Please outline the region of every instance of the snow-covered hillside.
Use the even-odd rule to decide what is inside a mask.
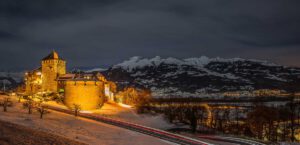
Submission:
[[[11,98],[13,102],[13,106],[8,108],[8,112],[4,112],[0,111],[0,120],[6,121],[28,127],[38,131],[42,131],[58,135],[77,141],[85,143],[91,145],[113,145],[117,144],[136,145],[168,145],[169,143],[151,136],[132,131],[107,124],[100,122],[94,121],[87,119],[75,117],[67,114],[61,113],[54,111],[50,111],[50,113],[45,115],[42,120],[39,117],[39,113],[34,110],[32,114],[28,114],[26,108],[25,110],[21,102],[19,104],[17,98]],[[116,112],[115,116],[119,115],[117,111],[113,110]],[[4,96],[0,95],[0,99],[3,99]]]
[[[10,88],[18,86],[16,85],[23,81],[23,79],[24,73],[22,72],[0,72],[0,88],[3,89],[5,85],[5,88]]]
[[[185,65],[197,67],[199,68],[203,67],[211,62],[215,62],[232,63],[240,61],[250,61],[260,63],[264,65],[273,66],[279,66],[273,63],[269,63],[266,61],[254,60],[248,60],[240,58],[227,59],[219,58],[211,58],[204,56],[198,57],[200,58],[195,58],[179,59],[171,57],[167,58],[162,58],[159,56],[157,56],[153,58],[147,59],[149,58],[144,58],[137,56],[133,56],[135,57],[131,57],[130,59],[118,64],[113,66],[113,68],[120,68],[124,69],[128,71],[132,71],[134,69],[147,67],[152,66],[158,66],[162,64],[177,65]]]
[[[86,72],[99,72],[106,71],[108,69],[102,68],[93,68],[95,69],[83,70]]]
[[[205,56],[197,58],[178,59],[174,58],[162,58],[158,56],[157,57],[151,58],[133,57],[123,62],[113,66],[109,70],[102,72],[111,80],[117,82],[119,86],[123,87],[128,86],[142,87],[151,89],[154,96],[182,96],[186,97],[191,96],[210,96],[214,94],[231,91],[251,91],[259,89],[281,89],[289,90],[288,84],[293,80],[299,83],[300,69],[297,68],[286,67],[265,61],[239,58],[228,59],[218,58],[209,58]]]
[[[9,77],[13,78],[16,82],[21,82],[23,80],[24,72],[0,72],[0,77]]]

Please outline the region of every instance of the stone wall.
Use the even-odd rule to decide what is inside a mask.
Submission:
[[[104,95],[103,94],[103,83],[98,81],[97,82],[93,81],[65,81],[64,83],[65,93],[65,97],[64,102],[67,107],[72,108],[74,107],[74,104],[79,105],[80,105],[82,111],[83,110],[91,110],[99,108],[99,105],[102,103]]]
[[[57,92],[58,86],[56,79],[57,79],[58,75],[61,75],[66,73],[66,62],[62,60],[54,59],[52,60],[46,60],[42,61],[42,87],[43,91],[46,91]]]

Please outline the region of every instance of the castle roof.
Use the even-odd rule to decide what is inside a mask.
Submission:
[[[61,59],[56,51],[53,50],[50,54],[43,58],[42,60],[48,60],[57,59]]]
[[[62,74],[64,75],[59,75],[57,79],[57,80],[62,81],[69,80],[73,80],[75,78],[75,74]]]
[[[66,74],[58,76],[57,80],[60,81],[101,81],[103,80],[99,78],[103,76],[103,75],[99,73],[76,73],[74,74]]]
[[[28,74],[34,74],[38,72],[41,72],[41,67],[39,67],[33,70],[32,70],[25,72]]]

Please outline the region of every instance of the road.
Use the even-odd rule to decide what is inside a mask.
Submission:
[[[113,119],[108,117],[104,117],[98,114],[79,113],[79,116],[85,118],[105,123],[109,124],[123,128],[138,132],[165,140],[171,142],[178,144],[191,145],[214,145],[212,144],[219,145],[235,145],[239,144],[244,145],[253,145],[251,144],[264,145],[257,142],[255,142],[243,139],[229,137],[213,136],[198,136],[197,135],[198,139],[195,139],[168,132],[158,129],[152,128],[137,124],[131,123],[127,121],[121,121],[117,119]],[[51,105],[47,105],[49,109],[59,112],[73,115],[74,114],[71,110],[53,106]]]
[[[240,138],[232,137],[219,136],[209,135],[200,135],[202,136],[197,136],[202,140],[207,142],[214,143],[216,145],[266,145],[264,144],[256,141],[244,139]]]
[[[79,113],[78,116],[81,117],[94,120],[124,128],[134,131],[149,135],[155,137],[172,142],[177,144],[188,145],[213,145],[213,144],[206,142],[187,137],[172,133],[157,129],[144,126],[127,122],[109,118],[98,115],[92,114]],[[74,114],[73,111],[56,107],[48,105],[47,104],[48,109],[68,114]]]
[[[79,115],[78,116],[89,119],[102,122],[120,127],[135,131],[152,136],[172,142],[179,144],[188,145],[265,145],[262,143],[254,141],[238,138],[231,137],[217,136],[212,136],[208,135],[204,136],[198,136],[199,140],[187,137],[157,129],[144,126],[119,120],[101,116],[96,114],[91,114],[79,113]],[[73,111],[56,107],[47,105],[49,109],[69,114],[74,114]]]

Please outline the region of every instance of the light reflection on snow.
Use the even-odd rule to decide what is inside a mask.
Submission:
[[[126,104],[120,103],[117,104],[119,105],[126,108],[132,108],[132,106]]]
[[[90,114],[94,112],[90,111],[83,110],[79,112],[81,113]]]

